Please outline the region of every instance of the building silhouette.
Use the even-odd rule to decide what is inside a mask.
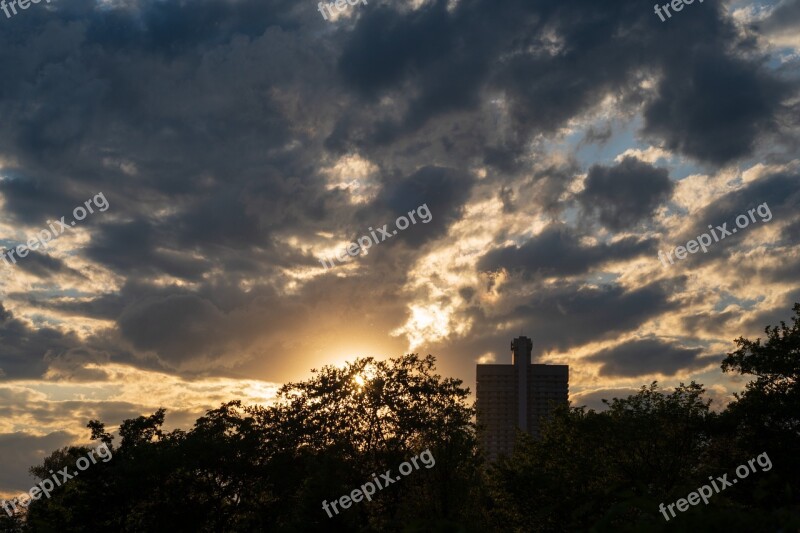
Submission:
[[[477,364],[476,375],[477,420],[481,432],[481,443],[490,460],[494,460],[501,454],[510,455],[513,450],[515,434],[517,428],[535,437],[539,436],[540,419],[549,415],[554,407],[568,404],[568,387],[569,369],[568,365],[531,364],[532,340],[521,335],[511,342],[512,364]]]

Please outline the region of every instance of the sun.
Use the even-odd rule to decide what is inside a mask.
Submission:
[[[354,381],[361,387],[363,387],[365,384],[366,383],[365,379],[361,376],[360,375],[356,375],[354,378]]]

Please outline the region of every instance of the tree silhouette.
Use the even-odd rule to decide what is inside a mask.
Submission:
[[[618,527],[637,521],[652,527],[660,518],[652,512],[657,508],[659,496],[676,488],[696,466],[696,460],[706,441],[703,426],[709,414],[709,402],[702,399],[703,389],[698,384],[682,385],[669,395],[659,391],[656,382],[625,399],[614,398],[605,412],[597,412],[581,407],[559,409],[550,421],[545,424],[540,441],[521,434],[513,457],[499,461],[492,471],[495,492],[503,495],[496,513],[500,523],[512,531],[534,531],[587,530],[590,526],[604,521]]]
[[[673,531],[677,530],[786,531],[800,528],[800,463],[796,454],[800,450],[798,384],[800,365],[800,304],[795,304],[794,326],[766,327],[767,341],[736,339],[737,349],[722,362],[723,371],[757,376],[720,414],[710,411],[702,386],[693,382],[667,394],[658,390],[656,382],[625,399],[614,398],[603,413],[578,407],[560,409],[545,423],[540,441],[521,434],[513,455],[490,467],[490,482],[494,505],[491,513],[495,526],[505,531]],[[707,482],[708,477],[722,475],[766,452],[775,467],[755,474],[746,481],[713,496],[708,505],[698,505],[667,522],[658,511],[658,504],[675,502]]]
[[[625,398],[612,398],[601,413],[584,407],[561,407],[542,423],[538,441],[520,432],[513,455],[487,464],[477,445],[473,408],[467,405],[468,391],[459,380],[437,376],[433,356],[409,355],[385,361],[359,359],[344,366],[313,370],[311,379],[282,386],[271,406],[248,406],[233,400],[205,413],[190,430],[164,431],[165,410],[121,422],[118,447],[101,421],[89,421],[90,437],[113,450],[113,460],[97,463],[15,517],[0,516],[2,531],[127,532],[156,531],[229,532],[402,531],[406,532],[657,531],[788,531],[800,529],[800,414],[800,307],[797,303],[792,326],[766,327],[766,340],[736,339],[737,349],[723,360],[722,371],[755,377],[725,410],[713,412],[702,385],[693,382],[665,392],[654,382]],[[774,467],[754,473],[745,481],[666,521],[658,505],[672,503],[719,476],[766,452]],[[389,470],[396,476],[400,463],[430,448],[436,466],[420,469],[329,518],[321,507]],[[40,480],[84,457],[90,448],[70,447],[55,451],[31,471]]]
[[[238,400],[226,403],[197,420],[191,431],[163,431],[165,410],[123,422],[119,429],[120,445],[113,449],[113,460],[100,469],[96,465],[55,491],[50,499],[37,501],[30,507],[29,527],[43,531],[56,526],[61,531],[395,531],[468,524],[468,530],[480,530],[484,514],[476,501],[481,473],[473,422],[474,410],[465,403],[469,394],[460,381],[435,375],[435,358],[410,355],[387,361],[360,358],[342,368],[328,367],[313,372],[311,380],[283,385],[273,406],[244,406]],[[436,462],[433,469],[422,468],[377,493],[371,502],[362,502],[330,518],[322,509],[322,500],[333,501],[390,469],[396,477],[399,464],[429,448]],[[86,450],[72,447],[55,452],[31,472],[41,478],[52,468],[72,464]],[[110,444],[113,438],[100,421],[90,421],[92,438]]]

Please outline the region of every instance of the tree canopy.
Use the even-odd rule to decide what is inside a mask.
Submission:
[[[313,370],[310,380],[281,386],[275,404],[248,406],[235,399],[207,412],[188,430],[164,431],[165,409],[121,422],[117,440],[100,420],[89,421],[92,440],[108,444],[114,459],[98,463],[13,517],[0,516],[3,531],[190,531],[194,532],[419,531],[463,532],[508,531],[672,531],[676,530],[785,531],[800,528],[799,433],[800,303],[790,326],[766,327],[767,339],[736,339],[737,348],[722,361],[722,371],[753,378],[726,408],[713,412],[702,385],[693,382],[665,391],[654,381],[628,397],[609,399],[601,412],[579,406],[558,408],[544,424],[538,441],[520,432],[513,455],[489,464],[481,452],[468,391],[459,380],[436,375],[434,357],[412,354],[390,360],[358,359],[343,366]],[[754,472],[749,479],[666,521],[658,511],[659,504],[675,502],[707,482],[766,452],[775,467]],[[435,467],[418,469],[365,500],[329,518],[321,504],[338,498],[427,449],[435,459]],[[90,448],[68,447],[55,451],[30,473],[42,480],[86,455]]]

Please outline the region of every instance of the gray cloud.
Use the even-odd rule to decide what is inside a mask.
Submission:
[[[76,279],[86,279],[84,275],[66,265],[63,260],[36,251],[30,250],[25,258],[19,258],[15,266],[41,279],[51,279],[55,277],[71,278]]]
[[[570,397],[571,403],[575,406],[585,406],[596,411],[603,411],[607,409],[607,405],[602,400],[606,400],[610,401],[614,398],[624,398],[637,393],[638,389],[626,388],[615,388],[611,389],[605,389],[584,393],[579,393]]]
[[[38,463],[53,450],[58,449],[73,442],[74,436],[64,431],[50,433],[45,436],[37,436],[24,433],[0,434],[0,490],[10,492],[28,490],[36,481],[28,472],[29,467]]]
[[[772,77],[755,62],[729,56],[721,50],[710,50],[697,47],[692,61],[672,63],[657,90],[658,96],[649,103],[645,111],[645,133],[663,138],[668,148],[707,162],[722,164],[751,154],[759,138],[765,134],[777,131],[779,116],[789,110],[781,105],[794,91],[789,84]]]
[[[45,357],[58,355],[80,345],[80,339],[73,333],[66,334],[55,328],[44,325],[32,328],[26,322],[16,318],[0,303],[0,368],[3,372],[3,379],[15,378],[38,377],[46,370]]]
[[[785,226],[784,236],[800,218],[797,214],[797,207],[800,203],[800,177],[794,173],[779,172],[763,177],[738,190],[719,197],[701,210],[690,215],[692,220],[691,228],[678,237],[677,242],[670,244],[666,247],[685,246],[686,242],[704,233],[710,234],[709,224],[720,239],[722,232],[716,228],[725,224],[728,231],[736,229],[736,233],[726,236],[708,247],[706,253],[699,252],[687,255],[686,259],[681,261],[691,263],[728,260],[735,249],[740,248],[761,226],[778,225]],[[739,230],[735,222],[737,216],[746,215],[748,211],[766,203],[772,216],[770,220],[764,221],[759,213],[753,212],[756,222],[748,217],[748,227]]]
[[[632,331],[650,319],[676,307],[668,298],[676,288],[673,284],[661,282],[648,285],[628,291],[619,286],[583,287],[562,283],[546,289],[539,290],[529,302],[518,307],[503,319],[515,319],[529,326],[542,350],[554,349],[563,350],[593,341],[615,337],[627,331]],[[613,313],[607,311],[613,309]]]
[[[755,24],[756,28],[768,34],[779,34],[785,32],[795,36],[797,28],[800,23],[800,1],[796,0],[782,0],[772,11],[767,18]]]
[[[394,242],[402,242],[417,246],[441,236],[452,223],[460,219],[463,207],[468,199],[475,180],[470,174],[453,169],[435,167],[423,167],[405,179],[394,180],[386,184],[384,191],[377,202],[386,206],[393,217],[402,216],[425,203],[433,216],[428,224],[418,223],[403,231],[402,239]],[[365,219],[364,214],[359,217]]]
[[[703,350],[699,348],[684,348],[656,339],[642,339],[629,341],[601,351],[586,358],[589,361],[602,363],[599,372],[601,376],[619,376],[632,377],[656,373],[661,373],[667,375],[675,375],[678,371],[698,368],[713,362],[720,362],[722,357],[698,357]]]
[[[590,168],[585,183],[585,188],[577,197],[585,213],[597,216],[602,224],[613,230],[630,229],[653,214],[654,210],[671,195],[674,187],[668,176],[668,171],[627,156],[617,165],[610,167],[595,165]]]
[[[521,246],[511,246],[491,251],[482,258],[477,266],[484,270],[496,270],[502,268],[514,271],[520,271],[527,275],[552,276],[567,276],[586,273],[593,268],[612,261],[625,260],[654,251],[655,247],[652,240],[641,241],[635,238],[625,238],[614,243],[591,246],[581,244],[579,234],[565,225],[553,224]]]

